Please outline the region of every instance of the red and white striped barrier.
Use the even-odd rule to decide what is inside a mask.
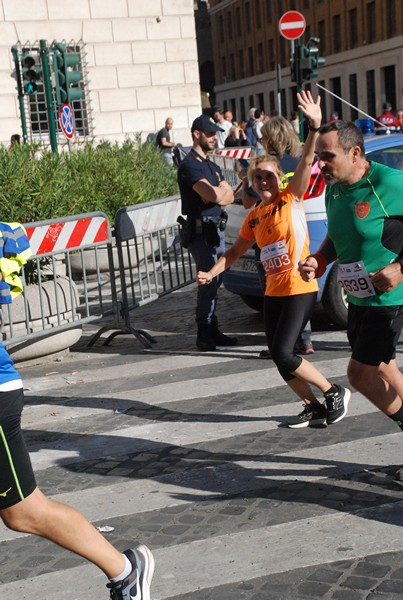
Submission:
[[[81,217],[67,217],[59,221],[55,221],[32,223],[26,225],[26,230],[33,255],[40,255],[48,253],[79,248],[110,241],[110,229],[109,222],[106,215],[98,214],[90,215]]]
[[[226,157],[237,159],[248,159],[252,157],[254,148],[250,147],[237,147],[235,148],[228,148],[218,149],[214,151],[215,155]]]

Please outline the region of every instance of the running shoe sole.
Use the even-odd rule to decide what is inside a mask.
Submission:
[[[142,566],[142,572],[140,578],[141,600],[151,600],[150,592],[152,580],[154,575],[155,563],[153,555],[150,549],[145,545],[140,545],[133,550],[140,555],[141,562]]]
[[[343,388],[344,390],[344,394],[343,401],[344,409],[343,413],[338,416],[333,420],[329,420],[329,413],[326,421],[328,425],[334,424],[338,422],[343,419],[346,415],[348,411],[348,406],[351,395],[351,391],[347,388]]]
[[[287,427],[292,428],[302,428],[314,425],[322,425],[326,423],[326,417],[322,418],[313,419],[309,421],[295,423],[287,423]]]

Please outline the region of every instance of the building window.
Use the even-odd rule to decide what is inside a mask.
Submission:
[[[249,34],[251,31],[251,15],[250,4],[248,1],[245,5],[245,20],[246,30]]]
[[[275,93],[274,91],[270,91],[269,94],[269,109],[271,115],[276,109],[275,98]]]
[[[272,0],[266,0],[266,17],[267,23],[272,24],[273,20],[272,9]]]
[[[232,113],[234,119],[236,119],[236,104],[235,99],[230,99],[230,109]]]
[[[331,86],[332,90],[337,96],[342,97],[341,77],[336,77],[331,79]],[[341,117],[342,111],[342,102],[338,98],[334,98],[333,103],[334,101],[333,109],[338,112]]]
[[[255,96],[251,95],[249,97],[249,110],[254,107],[254,97]],[[248,117],[249,119],[249,114]]]
[[[375,85],[375,70],[369,70],[366,74],[367,99],[367,110],[368,114],[372,115],[376,115],[376,108]]]
[[[263,44],[261,43],[259,43],[257,47],[258,70],[258,72],[259,74],[264,72],[264,63]]]
[[[357,78],[357,74],[350,74],[349,79],[349,91],[350,103],[355,107],[358,105],[358,99]],[[358,117],[358,111],[354,108],[351,108],[350,119],[354,122]]]
[[[243,50],[239,50],[238,56],[239,70],[239,76],[241,79],[245,77],[244,60],[244,55]]]
[[[396,79],[395,66],[393,65],[384,67],[381,71],[383,80],[383,87],[385,96],[385,100],[391,103],[393,108],[400,108],[396,104],[397,91],[396,88]]]
[[[218,19],[219,33],[219,39],[222,44],[224,41],[224,20],[222,15],[220,15]]]
[[[327,46],[326,25],[324,20],[318,22],[318,36],[320,40],[321,50],[324,54],[326,54]]]
[[[265,109],[264,99],[264,95],[263,93],[259,93],[257,96],[258,100],[258,107],[259,109],[264,111]]]
[[[224,55],[221,60],[222,74],[222,81],[225,83],[227,80],[227,71],[226,62],[226,58]]]
[[[357,13],[357,9],[353,9],[349,11],[349,46],[351,49],[358,47],[358,28]]]
[[[289,44],[288,40],[287,40],[281,36],[280,36],[279,40],[280,58],[279,62],[282,67],[288,66],[289,62],[289,52],[290,54]]]
[[[227,27],[228,39],[231,40],[233,39],[232,17],[232,14],[233,13],[229,12],[227,14]]]
[[[256,27],[257,29],[261,28],[262,23],[261,22],[261,9],[260,0],[255,0],[255,19]]]
[[[244,97],[241,97],[240,102],[240,108],[241,120],[246,120],[245,104],[245,100]]]
[[[230,77],[233,82],[236,78],[235,55],[234,57],[234,55],[232,52],[230,55]]]
[[[240,6],[237,6],[236,9],[236,21],[237,35],[240,36],[242,35],[242,27],[241,10]]]
[[[387,37],[389,38],[395,36],[397,32],[396,25],[397,18],[396,15],[396,4],[395,0],[388,0],[387,5],[386,11],[387,31]]]
[[[254,48],[250,47],[248,49],[248,76],[252,76],[255,75],[254,57],[253,53],[253,49]]]
[[[376,41],[376,19],[375,2],[371,2],[367,4],[367,43],[372,43]]]
[[[335,15],[333,18],[333,52],[336,53],[340,52],[341,48],[341,24],[340,15]]]
[[[269,38],[268,43],[268,58],[269,64],[268,62],[269,70],[271,71],[275,69],[275,57],[274,44],[274,40]]]

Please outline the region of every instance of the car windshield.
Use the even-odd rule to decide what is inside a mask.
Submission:
[[[369,160],[381,163],[396,169],[403,170],[403,139],[401,145],[387,148],[384,148],[372,151],[368,151],[366,155]]]

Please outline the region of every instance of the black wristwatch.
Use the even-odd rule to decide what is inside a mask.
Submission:
[[[318,132],[320,128],[320,126],[316,128],[314,127],[310,124],[309,125],[309,130],[313,132]]]

